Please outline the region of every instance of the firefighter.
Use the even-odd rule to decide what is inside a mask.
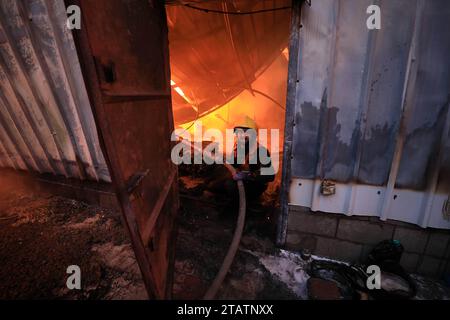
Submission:
[[[259,207],[259,201],[260,197],[267,188],[269,183],[274,181],[275,175],[273,170],[269,151],[257,142],[257,126],[254,120],[246,116],[243,121],[236,124],[234,128],[235,139],[234,144],[234,158],[233,165],[237,171],[232,177],[228,170],[222,166],[218,166],[207,183],[207,190],[217,194],[224,194],[231,199],[230,203],[233,207],[237,206],[239,199],[236,181],[240,180],[244,183],[247,205],[250,207]],[[260,157],[261,154],[266,156],[270,161],[263,161]],[[261,172],[262,167],[271,173]],[[249,134],[249,129],[253,129],[252,134]],[[249,140],[255,138],[254,144]]]

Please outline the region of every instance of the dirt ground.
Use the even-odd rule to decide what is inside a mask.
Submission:
[[[145,299],[146,295],[139,271],[128,239],[121,224],[119,214],[101,208],[93,207],[77,201],[49,195],[35,194],[15,194],[0,198],[0,299]],[[67,277],[66,270],[69,265],[79,265],[81,272],[82,290],[69,290],[66,286]]]
[[[25,186],[10,183],[6,189],[0,178],[0,299],[78,299],[82,300],[103,299],[147,299],[146,293],[128,237],[121,223],[120,213],[69,199],[31,190]],[[178,234],[173,295],[175,299],[200,299],[214,278],[226,253],[234,231],[236,214],[225,209],[224,199],[218,199],[207,192],[199,192],[196,188],[201,181],[191,177],[180,179],[181,205],[178,224],[179,228]],[[297,254],[275,248],[273,244],[273,209],[270,205],[248,211],[246,225],[240,248],[222,287],[218,294],[217,299],[307,299],[306,281],[309,277],[306,272],[306,262]],[[439,299],[450,297],[447,289],[425,278],[416,277],[421,289],[417,297],[422,299],[433,298]],[[69,290],[66,286],[67,275],[66,270],[69,265],[78,265],[81,269],[82,290]]]
[[[128,237],[121,223],[120,213],[81,202],[36,191],[24,185],[12,185],[12,188],[0,188],[0,299],[146,299],[147,297]],[[179,232],[177,244],[177,257],[175,266],[174,299],[200,299],[220,267],[234,230],[235,217],[231,215],[220,216],[212,203],[183,198],[179,218]],[[240,251],[218,298],[241,298],[245,299],[264,298],[296,298],[283,283],[273,278],[269,272],[262,267],[254,255]],[[267,239],[259,237],[247,228],[242,248],[256,249],[269,252],[274,250],[273,244]],[[69,265],[77,265],[81,268],[82,290],[69,290],[66,286],[67,275],[66,270]],[[253,219],[247,224],[252,227]]]
[[[191,196],[197,192],[187,192],[195,188],[201,180],[183,177],[180,182],[181,204],[177,248],[176,271],[174,290],[175,298],[197,299],[201,298],[216,275],[226,254],[233,235],[237,214],[227,208],[221,200],[205,192],[200,196]],[[238,253],[217,297],[219,299],[294,299],[298,298],[292,290],[264,267],[260,260],[258,255],[262,256],[275,254],[276,250],[272,241],[274,231],[272,219],[273,215],[272,208],[266,207],[256,212],[248,211],[244,233]],[[186,282],[191,282],[192,286],[187,285]]]

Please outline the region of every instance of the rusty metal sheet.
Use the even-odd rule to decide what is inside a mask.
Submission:
[[[131,0],[82,0],[73,2],[81,6],[83,18],[83,27],[74,33],[80,54],[83,71],[94,110],[96,122],[99,127],[113,182],[123,209],[125,219],[150,298],[170,298],[174,247],[174,222],[178,207],[177,188],[177,169],[170,159],[171,146],[170,137],[173,127],[170,91],[168,44],[164,5],[159,1]],[[114,73],[114,77],[107,77]]]
[[[96,11],[96,15],[86,16],[86,23],[91,27],[99,31],[91,35],[91,43],[99,73],[102,78],[101,87],[104,93],[111,96],[137,96],[166,95],[170,89],[170,83],[166,84],[166,74],[158,68],[153,67],[158,63],[163,64],[165,60],[164,54],[158,50],[153,50],[153,45],[164,42],[163,34],[159,30],[168,28],[160,24],[160,19],[155,11],[146,12],[148,5],[142,1],[132,0],[128,1],[93,1],[89,3],[89,10]],[[97,15],[113,16],[118,12],[122,12],[122,19],[135,20],[135,24],[131,24],[126,27],[110,19],[109,23],[104,23]],[[115,79],[109,79],[104,74],[109,68]],[[114,39],[114,41],[104,41],[104,39]],[[157,30],[157,32],[148,32],[148,30]],[[115,62],[121,60],[121,65]]]
[[[62,0],[53,1],[37,0],[6,0],[0,2],[0,126],[0,139],[3,145],[0,149],[1,166],[44,173],[49,173],[82,179],[110,181],[109,173],[100,147],[96,130],[71,33],[66,28],[66,10]]]

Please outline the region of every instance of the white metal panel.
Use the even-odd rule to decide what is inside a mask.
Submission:
[[[301,179],[296,178],[292,180],[289,195],[289,204],[302,206],[311,208],[312,211],[316,211],[361,216],[380,216],[382,211],[382,207],[387,195],[386,186],[378,186],[336,183],[336,195],[325,196],[320,193],[321,180]],[[395,189],[392,195],[392,203],[388,209],[387,216],[391,219],[421,225],[426,211],[423,209],[427,200],[426,193],[414,190],[402,189]],[[446,229],[450,229],[450,220],[443,215],[442,209],[445,202],[448,198],[447,195],[437,194],[433,196],[430,212],[430,218],[427,222],[426,227]],[[352,192],[356,195],[350,203],[350,196]]]
[[[63,0],[50,1],[44,0],[5,0],[0,2],[0,123],[0,140],[2,144],[0,150],[1,166],[54,174],[83,179],[110,181],[109,173],[100,146],[96,128],[71,32],[66,26],[67,15]]]

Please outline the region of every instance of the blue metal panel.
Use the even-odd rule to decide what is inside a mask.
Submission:
[[[341,182],[355,181],[359,183],[385,186],[390,176],[398,134],[406,130],[397,182],[397,186],[404,188],[425,188],[430,164],[439,147],[448,108],[450,87],[450,69],[447,64],[450,41],[447,32],[450,28],[450,2],[438,0],[425,1],[422,7],[420,0],[378,1],[381,11],[382,29],[369,31],[366,27],[366,9],[373,1],[339,0],[315,0],[310,7],[304,5],[299,55],[299,67],[300,81],[297,88],[295,125],[294,129],[292,171],[294,177],[329,179]]]
[[[414,25],[416,13],[416,1],[405,1],[384,1],[380,2],[381,12],[382,30],[373,30],[375,41],[373,51],[369,58],[371,67],[365,95],[367,95],[367,105],[366,128],[363,137],[361,153],[361,162],[358,175],[358,181],[368,184],[382,185],[387,182],[389,175],[395,147],[396,137],[399,131],[402,109],[402,100],[409,60],[409,53],[413,37]]]
[[[450,5],[448,1],[442,0],[425,1],[420,18],[421,27],[418,34],[414,59],[417,66],[417,75],[409,97],[406,102],[406,108],[411,109],[411,116],[406,125],[407,130],[397,181],[399,187],[424,189],[427,183],[427,177],[440,148],[440,141],[447,117],[450,100],[450,55],[450,37],[448,33],[450,29]]]

